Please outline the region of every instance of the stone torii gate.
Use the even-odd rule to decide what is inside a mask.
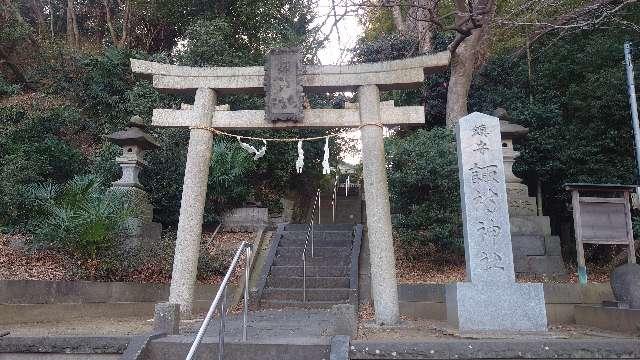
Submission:
[[[305,93],[327,93],[343,91],[358,91],[358,106],[344,109],[304,109],[302,121],[270,122],[265,119],[265,110],[228,111],[228,106],[216,104],[217,95],[233,93],[264,93],[265,68],[261,66],[245,67],[214,67],[202,68],[171,65],[131,59],[131,66],[134,73],[152,77],[154,87],[168,91],[196,93],[193,106],[188,105],[179,110],[157,108],[153,112],[152,125],[167,127],[190,127],[190,133],[170,291],[169,302],[180,304],[183,314],[191,316],[210,160],[214,133],[201,127],[211,127],[221,130],[244,130],[262,128],[361,128],[363,172],[371,269],[372,292],[376,322],[380,324],[396,324],[399,319],[398,299],[389,202],[383,143],[383,125],[423,124],[425,120],[423,106],[396,107],[390,102],[380,103],[379,91],[415,88],[423,84],[425,74],[445,69],[449,62],[449,52],[444,52],[402,60],[339,66],[305,66],[300,78]]]

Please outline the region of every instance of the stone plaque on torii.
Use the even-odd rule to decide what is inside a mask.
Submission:
[[[422,85],[426,74],[446,69],[451,53],[445,52],[399,60],[351,65],[308,65],[296,70],[296,83],[300,82],[305,93],[327,93],[343,91],[358,91],[358,106],[341,109],[303,109],[301,113],[287,118],[286,112],[293,108],[285,107],[285,115],[272,117],[274,109],[229,111],[228,106],[216,106],[217,95],[242,93],[265,94],[266,71],[263,66],[241,67],[211,67],[201,68],[171,65],[131,59],[132,72],[151,78],[154,87],[167,91],[195,92],[195,102],[179,109],[153,109],[152,125],[167,127],[185,127],[191,129],[186,163],[169,302],[180,304],[183,314],[187,316],[191,313],[196,275],[213,135],[209,128],[224,130],[244,130],[262,128],[361,128],[363,171],[371,267],[372,293],[375,309],[376,322],[380,324],[393,324],[399,321],[398,300],[389,203],[383,142],[383,125],[397,125],[424,124],[424,110],[422,106],[395,107],[392,102],[380,102],[379,91],[416,88]],[[272,122],[283,118],[291,120]],[[293,100],[298,99],[293,91]]]
[[[265,66],[265,78],[264,82],[265,92],[265,100],[266,120],[274,122],[277,121],[293,121],[297,122],[303,120],[304,115],[303,113],[304,95],[302,83],[303,68],[301,58],[302,57],[300,48],[285,48],[281,49],[274,49],[268,54]]]

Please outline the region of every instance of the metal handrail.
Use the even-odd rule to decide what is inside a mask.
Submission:
[[[314,219],[315,215],[316,205],[317,203],[318,211],[318,224],[320,224],[320,202],[321,192],[319,188],[316,193],[316,197],[314,200],[311,216],[311,219],[308,228],[302,253],[303,267],[303,302],[306,302],[306,252],[309,239],[311,239],[311,257],[314,257]]]
[[[245,279],[244,290],[243,317],[243,327],[242,340],[246,342],[247,338],[248,302],[248,289],[249,285],[251,250],[253,244],[243,241],[236,252],[231,264],[228,269],[223,280],[220,285],[207,314],[204,319],[202,324],[186,357],[186,360],[192,360],[196,353],[208,326],[210,321],[214,314],[219,303],[220,305],[220,320],[218,352],[218,359],[223,360],[224,356],[224,339],[226,312],[226,291],[230,278],[236,267],[244,249],[246,253]]]
[[[335,214],[337,199],[337,192],[338,180],[338,176],[336,173],[332,195],[332,223],[335,224]]]

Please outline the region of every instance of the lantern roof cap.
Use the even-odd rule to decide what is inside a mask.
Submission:
[[[151,135],[146,133],[144,130],[146,126],[143,121],[139,116],[133,116],[129,121],[125,130],[115,132],[106,136],[110,142],[122,147],[127,146],[135,145],[140,147],[144,150],[150,150],[158,148],[159,146],[158,142]]]
[[[508,113],[506,109],[499,107],[494,110],[494,116],[500,120],[500,131],[503,139],[514,139],[521,138],[525,137],[528,133],[529,129],[521,125],[512,123],[510,122],[511,118],[510,114]]]

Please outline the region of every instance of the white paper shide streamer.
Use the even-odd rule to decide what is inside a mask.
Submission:
[[[324,150],[324,154],[322,163],[323,169],[322,173],[326,175],[330,173],[329,158],[329,139],[328,136],[325,140]]]
[[[259,150],[250,144],[242,142],[242,138],[248,138],[241,136],[235,136],[240,146],[246,151],[253,156],[253,160],[257,160],[265,155],[267,148],[267,140],[272,141],[277,141],[273,139],[249,138],[255,140],[261,140],[263,143],[263,147]],[[314,140],[325,139],[323,160],[322,163],[322,174],[330,174],[331,170],[329,162],[329,136],[324,137],[310,138]],[[297,173],[302,173],[304,165],[304,160],[303,139],[292,139],[294,140],[298,140],[297,149],[298,147],[298,157],[295,164]]]
[[[345,182],[345,197],[349,196],[348,195],[348,193],[350,185],[350,176],[347,176],[347,178]]]
[[[263,146],[260,150],[258,150],[254,147],[253,146],[246,143],[243,143],[240,139],[240,137],[237,137],[239,143],[242,148],[246,150],[249,154],[254,155],[253,159],[256,160],[260,158],[265,155],[266,151],[266,141],[262,140],[264,145]]]
[[[296,161],[296,169],[297,173],[302,173],[302,171],[304,164],[304,152],[302,146],[302,140],[299,140],[297,145],[298,149],[298,157]]]

